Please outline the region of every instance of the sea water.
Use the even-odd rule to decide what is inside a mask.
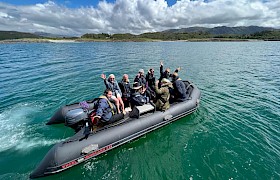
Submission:
[[[58,108],[64,105],[91,99],[100,95],[104,90],[104,85],[100,76],[103,72],[107,75],[114,73],[119,82],[125,72],[132,82],[139,69],[144,69],[146,73],[149,68],[154,68],[156,77],[159,78],[159,65],[162,60],[165,68],[169,67],[173,70],[180,66],[182,70],[178,73],[182,79],[188,79],[198,86],[202,94],[200,106],[196,112],[175,122],[124,145],[61,173],[43,179],[196,179],[280,179],[280,65],[280,42],[263,42],[258,42],[103,42],[81,43],[24,43],[0,44],[0,179],[28,179],[29,175],[53,145],[73,135],[73,131],[62,124],[50,126],[44,125]]]

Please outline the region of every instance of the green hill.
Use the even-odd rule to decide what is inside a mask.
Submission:
[[[89,33],[82,35],[80,39],[75,37],[71,38],[67,37],[63,37],[63,39],[74,39],[80,41],[156,41],[160,40],[169,41],[183,40],[198,41],[229,40],[231,41],[238,40],[258,39],[259,40],[269,40],[280,41],[280,30],[272,28],[266,27],[251,26],[245,27],[246,26],[234,27],[230,27],[222,26],[220,27],[211,28],[199,27],[194,27],[178,29],[172,29],[160,32],[155,32],[145,33],[137,35],[127,33],[125,34],[106,34],[108,33],[94,34]],[[49,34],[44,32],[44,36],[42,33],[30,33],[11,31],[0,31],[0,40],[7,40],[18,39],[31,38],[36,39],[40,41],[44,38],[51,38],[45,35]],[[61,37],[57,39],[62,39]]]
[[[199,32],[203,32],[208,33],[212,35],[222,35],[226,34],[231,35],[247,35],[259,32],[266,31],[272,31],[276,29],[268,27],[251,26],[247,26],[231,27],[221,26],[219,27],[210,28],[200,27],[195,27],[176,29],[172,29],[164,31],[162,32],[167,33],[184,33]]]
[[[0,31],[0,40],[15,39],[30,38],[41,38],[40,36],[30,33],[21,32],[13,31]]]
[[[280,41],[280,30],[276,30],[272,31],[264,31],[255,33],[251,35],[251,38],[258,39],[266,40],[275,41]]]

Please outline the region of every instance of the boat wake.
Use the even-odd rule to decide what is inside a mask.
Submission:
[[[45,135],[38,133],[38,129],[39,129],[43,126],[43,122],[37,123],[32,122],[37,115],[35,114],[40,114],[43,105],[23,103],[21,103],[3,111],[0,115],[0,152],[2,152],[12,148],[16,150],[25,151],[35,147],[48,146],[56,143],[62,140],[60,139],[45,139]]]

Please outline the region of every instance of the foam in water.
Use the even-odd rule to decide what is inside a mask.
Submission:
[[[15,149],[20,150],[24,150],[31,149],[36,147],[49,146],[57,143],[63,140],[64,139],[47,139],[40,137],[35,137],[37,138],[32,138],[32,140],[29,138],[25,138],[21,140],[21,141],[17,143],[19,144],[16,144]]]
[[[26,104],[18,104],[8,109],[3,111],[0,115],[0,152],[4,151],[11,148],[14,148],[18,150],[25,150],[31,148],[43,146],[48,146],[62,140],[53,140],[45,139],[42,134],[36,133],[38,128],[42,127],[42,124],[30,124],[34,119],[34,117],[41,109],[40,105],[29,104],[25,103]]]

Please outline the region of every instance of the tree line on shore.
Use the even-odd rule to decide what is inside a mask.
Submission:
[[[280,40],[280,30],[275,30],[271,31],[264,31],[251,34],[219,34],[220,35],[211,34],[207,32],[189,32],[179,33],[161,32],[149,33],[145,33],[138,35],[128,34],[130,33],[122,34],[108,34],[104,33],[98,34],[85,34],[81,36],[82,39],[111,40],[125,40],[132,41],[159,40],[167,41],[186,40],[195,40],[216,39],[225,39],[246,40],[250,39],[265,40]]]
[[[240,34],[229,34],[225,33],[215,34],[205,31],[187,32],[168,31],[158,32],[153,32],[136,35],[128,33],[122,34],[114,34],[102,33],[98,34],[90,33],[85,34],[80,37],[48,37],[40,36],[36,34],[20,32],[12,31],[0,31],[0,40],[21,39],[25,38],[38,39],[66,39],[85,41],[180,41],[178,40],[187,41],[192,41],[223,40],[247,40],[251,39],[262,40],[276,41],[280,41],[280,29],[275,29],[273,30],[266,30],[249,34],[248,33]]]

